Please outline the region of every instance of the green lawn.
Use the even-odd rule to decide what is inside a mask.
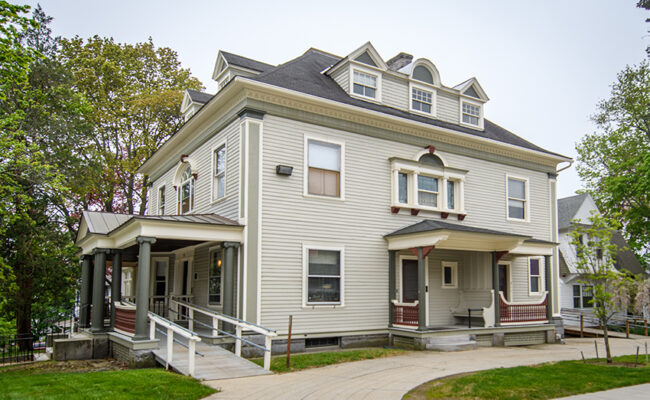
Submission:
[[[300,370],[308,368],[319,367],[346,362],[386,357],[405,354],[406,350],[396,349],[372,348],[367,349],[349,350],[312,353],[291,354],[291,368],[286,369],[286,356],[280,356],[272,358],[271,365],[271,370],[277,372],[287,372]],[[263,366],[263,358],[259,358],[250,360],[260,365]]]
[[[131,399],[199,399],[214,393],[214,389],[200,384],[197,380],[160,369],[117,370],[107,371],[79,372],[54,372],[50,370],[37,368],[9,369],[0,369],[0,399],[108,399],[112,400]]]
[[[613,366],[591,360],[586,363],[579,361],[568,361],[542,364],[534,366],[494,369],[431,381],[412,390],[403,398],[408,399],[548,399],[604,390],[650,382],[650,365],[644,365],[633,368],[634,356],[615,357]],[[645,356],[639,355],[639,363],[645,362]]]

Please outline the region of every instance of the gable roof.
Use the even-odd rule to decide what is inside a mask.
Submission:
[[[530,238],[530,236],[508,233],[487,229],[468,226],[464,225],[432,220],[424,220],[419,222],[385,235],[385,237],[390,237],[394,236],[442,230],[479,233],[506,236],[512,236],[526,238]]]
[[[574,217],[582,205],[589,195],[586,193],[576,195],[560,199],[558,199],[558,230],[566,229],[571,227],[571,221]]]
[[[414,114],[388,106],[370,102],[350,96],[329,76],[320,72],[340,62],[341,58],[316,49],[310,49],[302,55],[292,60],[251,78],[244,78],[327,99],[423,123],[509,144],[561,157],[568,158],[568,157],[544,149],[522,138],[494,123],[485,118],[484,128],[482,131],[465,127],[455,124]]]
[[[207,103],[214,95],[207,93],[194,90],[190,89],[186,90],[192,102],[203,104]]]
[[[235,54],[223,51],[221,53],[226,61],[230,65],[237,66],[260,72],[266,72],[276,67],[269,64],[245,57]]]

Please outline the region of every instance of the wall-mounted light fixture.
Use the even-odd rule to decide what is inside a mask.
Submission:
[[[287,176],[291,176],[292,175],[293,167],[291,166],[281,165],[277,165],[276,168],[276,174],[281,175]]]

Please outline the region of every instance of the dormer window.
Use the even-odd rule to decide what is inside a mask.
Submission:
[[[412,95],[411,100],[411,104],[412,110],[422,112],[428,114],[432,114],[433,104],[433,92],[420,89],[416,87],[412,87],[411,93]]]
[[[428,83],[433,85],[434,83],[433,76],[429,70],[425,67],[421,65],[419,65],[414,68],[412,76],[413,79],[423,82]]]
[[[378,87],[377,80],[377,75],[367,73],[356,70],[354,70],[353,75],[353,92],[358,95],[375,99],[377,96]]]
[[[470,103],[466,101],[462,101],[462,123],[471,125],[479,127],[481,116],[481,106],[474,103]]]

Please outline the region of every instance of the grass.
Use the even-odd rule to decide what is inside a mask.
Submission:
[[[202,385],[195,379],[158,369],[119,370],[111,367],[103,369],[114,369],[89,371],[83,368],[76,368],[74,363],[57,363],[49,361],[25,366],[0,369],[0,399],[109,399],[113,400],[132,399],[183,399],[190,400],[202,398],[216,392],[212,388]]]
[[[364,360],[387,357],[406,354],[406,350],[396,349],[372,348],[367,349],[349,350],[312,353],[291,354],[291,366],[288,370],[286,367],[286,356],[273,357],[271,363],[271,370],[278,373],[288,372],[311,368],[319,367],[346,362]],[[263,357],[250,360],[263,367]]]
[[[604,390],[650,382],[650,365],[644,364],[645,356],[639,355],[639,367],[633,368],[635,356],[615,357],[613,365],[608,365],[601,361],[589,360],[585,363],[581,361],[567,361],[522,367],[494,369],[440,379],[426,383],[415,388],[405,395],[404,399],[548,399]]]

